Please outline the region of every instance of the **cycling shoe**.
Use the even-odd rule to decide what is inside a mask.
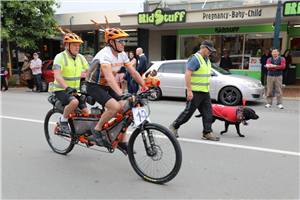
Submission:
[[[119,142],[118,144],[118,148],[122,149],[124,151],[128,154],[128,143],[127,142],[123,143]],[[135,155],[137,153],[134,149],[133,152]]]
[[[101,131],[95,130],[93,126],[91,129],[91,132],[94,138],[94,140],[98,146],[104,146],[104,143],[102,138]]]
[[[91,132],[94,138],[94,140],[98,146],[104,146],[109,149],[114,149],[114,146],[109,142],[108,137],[106,132],[108,131],[106,130],[99,131],[94,129],[94,127],[92,127],[91,130]]]
[[[63,122],[59,121],[60,129],[61,131],[67,134],[71,134],[70,128],[69,127],[68,122]]]

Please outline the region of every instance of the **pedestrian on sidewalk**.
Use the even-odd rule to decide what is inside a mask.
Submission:
[[[211,140],[218,141],[221,137],[216,137],[212,131],[212,111],[211,100],[209,92],[209,88],[211,68],[211,63],[209,59],[209,55],[215,50],[213,42],[210,40],[205,40],[201,43],[200,50],[190,57],[187,65],[187,69],[185,73],[186,95],[187,101],[185,110],[178,116],[176,120],[169,125],[169,128],[173,134],[177,137],[179,137],[178,132],[179,127],[183,124],[187,122],[192,116],[196,109],[198,109],[202,115],[203,130],[203,134],[202,139],[207,140]]]
[[[273,56],[270,53],[270,49],[266,49],[265,52],[265,54],[261,56],[261,82],[263,86],[265,86],[267,81],[266,80],[267,73],[268,71],[266,65],[268,63],[266,63],[269,58]]]
[[[272,53],[272,57],[267,60],[267,62],[266,66],[268,70],[267,81],[267,94],[268,92],[267,98],[268,104],[264,107],[268,108],[272,106],[273,95],[272,93],[274,85],[275,85],[275,92],[277,95],[277,107],[281,109],[283,109],[282,100],[282,79],[283,69],[285,69],[285,66],[286,62],[284,57],[279,56],[280,52],[278,48],[273,48]]]
[[[5,79],[6,73],[8,73],[8,72],[5,66],[3,61],[2,61],[0,57],[1,63],[1,87],[0,91],[4,92],[8,91],[8,86]]]
[[[221,60],[220,63],[220,67],[229,72],[229,71],[232,66],[232,62],[230,56],[229,58],[229,53],[227,52],[225,52],[224,56]]]
[[[286,61],[286,65],[284,70],[283,71],[283,79],[282,86],[284,87],[287,85],[285,85],[286,83],[287,75],[291,65],[292,65],[292,58],[290,54],[290,49],[287,49],[282,56],[283,57],[284,57]]]
[[[42,91],[42,73],[41,69],[42,65],[42,61],[38,58],[38,53],[34,53],[33,55],[34,59],[31,62],[30,67],[32,70],[32,74],[33,74],[36,87],[36,92],[38,93]]]
[[[28,52],[26,52],[24,57],[24,61],[21,71],[22,69],[22,71],[24,75],[24,79],[26,79],[28,86],[29,90],[28,88],[27,92],[32,92],[33,90],[33,78],[32,71],[30,67],[31,61],[32,61],[32,57],[30,53]]]

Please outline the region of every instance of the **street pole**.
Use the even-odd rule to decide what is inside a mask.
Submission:
[[[70,19],[70,29],[72,33],[72,24],[71,19],[75,17],[73,16],[71,16]]]
[[[143,3],[143,8],[144,6],[143,11],[145,12],[149,12],[149,4],[148,0],[145,0]]]
[[[280,29],[281,17],[281,0],[278,0],[277,10],[276,14],[275,27],[274,33],[273,48],[277,47],[278,48],[279,48],[278,44],[279,38]]]

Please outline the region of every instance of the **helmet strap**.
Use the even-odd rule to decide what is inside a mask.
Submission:
[[[120,52],[117,48],[115,39],[114,41],[113,39],[115,46],[114,48],[112,44],[111,46],[110,42],[109,44],[113,49],[115,51],[119,53],[123,52],[121,50]]]
[[[77,56],[73,54],[70,49],[70,42],[69,44],[69,49],[67,49],[70,54],[75,57]]]

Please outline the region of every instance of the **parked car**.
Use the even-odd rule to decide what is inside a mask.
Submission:
[[[259,80],[250,77],[232,74],[219,67],[212,63],[210,85],[210,94],[211,98],[225,105],[233,106],[239,104],[244,97],[248,101],[253,101],[262,99],[266,90]],[[185,73],[187,66],[187,60],[170,60],[166,61],[155,61],[147,71],[155,69],[157,70],[157,76],[160,80],[160,86],[155,88],[157,94],[157,98],[150,98],[150,100],[158,100],[162,97],[186,97],[185,94],[186,87],[185,86]]]
[[[54,73],[52,69],[53,65],[53,60],[45,60],[42,65],[42,92],[46,92],[48,90],[49,82],[53,82],[54,80]],[[86,72],[83,69],[81,76],[80,90],[82,91],[86,91],[86,84],[85,80],[86,76]]]

